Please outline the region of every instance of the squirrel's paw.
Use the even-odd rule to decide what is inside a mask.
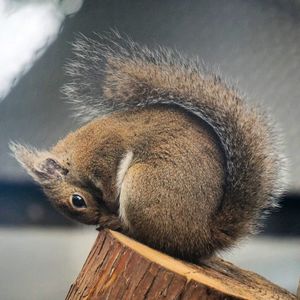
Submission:
[[[106,215],[100,217],[99,222],[97,226],[97,230],[99,231],[105,229],[110,229],[118,231],[120,231],[122,227],[121,221],[120,221],[119,217],[118,217],[114,215]]]

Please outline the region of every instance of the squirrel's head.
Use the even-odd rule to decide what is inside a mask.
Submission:
[[[39,151],[33,148],[14,143],[10,143],[10,147],[15,157],[33,178],[37,182],[39,183],[50,200],[55,207],[69,217],[85,224],[101,224],[101,219],[105,219],[110,215],[117,215],[118,211],[118,200],[117,173],[118,164],[123,155],[120,149],[120,142],[115,136],[111,137],[109,133],[105,134],[96,143],[95,138],[91,139],[89,127],[86,131],[82,128],[70,134],[49,151]]]

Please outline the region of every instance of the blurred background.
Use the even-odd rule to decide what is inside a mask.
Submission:
[[[93,227],[86,227],[72,223],[57,213],[50,205],[39,188],[9,154],[8,144],[11,139],[41,148],[49,147],[71,130],[79,126],[70,116],[69,107],[63,100],[59,91],[64,82],[63,65],[71,56],[71,44],[78,32],[93,37],[93,32],[102,33],[112,28],[129,35],[134,40],[152,47],[159,45],[176,48],[187,55],[200,57],[205,63],[222,72],[225,77],[236,83],[252,102],[261,104],[269,110],[285,136],[286,153],[290,161],[290,187],[282,201],[282,208],[271,215],[263,233],[242,243],[234,250],[223,255],[242,267],[256,272],[295,293],[300,274],[300,114],[300,1],[296,0],[209,0],[122,1],[112,0],[86,1],[82,0],[15,1],[10,0],[0,0],[0,201],[0,299],[63,299],[80,270],[97,234]]]

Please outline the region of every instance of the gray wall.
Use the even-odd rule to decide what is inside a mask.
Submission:
[[[236,0],[212,1],[127,1],[104,0],[100,1],[86,1],[79,13],[72,18],[67,19],[60,35],[43,56],[23,78],[0,105],[0,179],[30,179],[9,155],[7,145],[10,140],[16,140],[40,147],[48,147],[78,125],[69,117],[68,106],[62,101],[59,90],[64,81],[62,66],[71,53],[70,43],[74,38],[74,33],[81,32],[88,36],[92,36],[92,32],[102,32],[115,28],[129,35],[134,39],[151,47],[159,44],[178,49],[188,55],[199,56],[209,65],[221,70],[224,76],[238,83],[239,88],[248,95],[249,100],[266,106],[279,124],[286,137],[286,149],[292,165],[291,171],[292,189],[300,190],[300,158],[298,151],[300,144],[300,125],[298,121],[300,110],[300,9],[296,1],[240,1]]]

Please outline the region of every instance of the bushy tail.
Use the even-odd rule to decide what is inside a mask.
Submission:
[[[114,33],[114,38],[97,36],[97,41],[86,38],[82,36],[74,44],[75,59],[67,65],[67,74],[71,77],[71,81],[62,89],[72,103],[77,115],[86,121],[95,117],[120,110],[125,110],[159,103],[164,104],[172,103],[195,114],[208,123],[214,130],[218,136],[223,147],[227,162],[226,187],[221,206],[214,216],[212,228],[217,228],[214,234],[217,245],[212,245],[213,248],[229,245],[235,240],[244,235],[254,231],[263,212],[277,204],[276,200],[279,196],[284,186],[283,176],[284,162],[278,149],[278,139],[268,124],[267,118],[255,109],[248,106],[239,96],[237,92],[221,81],[219,77],[205,72],[197,60],[192,60],[182,57],[178,52],[163,48],[152,51],[146,47],[142,47],[127,38],[123,39],[118,33]]]

